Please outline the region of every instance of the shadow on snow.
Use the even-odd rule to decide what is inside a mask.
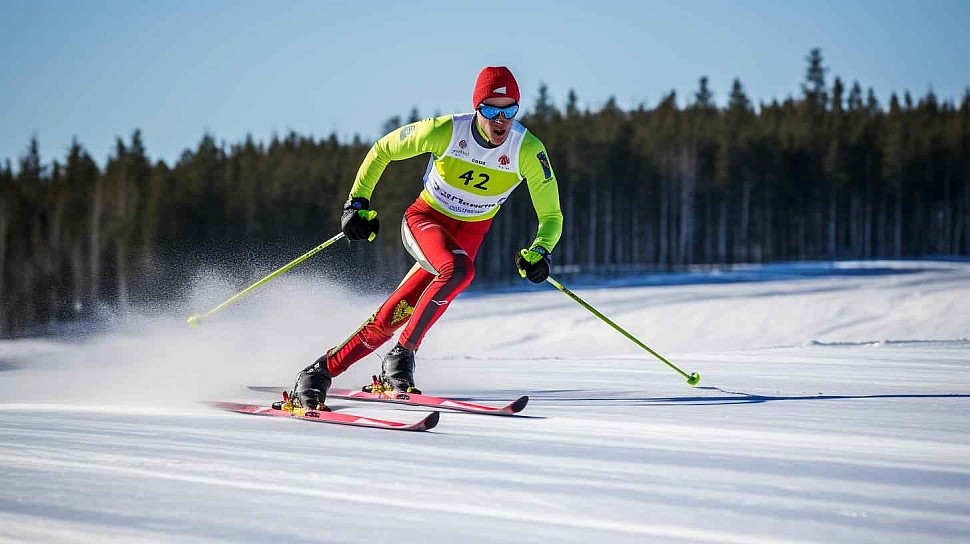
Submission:
[[[591,402],[615,404],[659,405],[713,405],[736,404],[754,404],[779,401],[828,401],[878,399],[925,399],[970,398],[970,394],[954,393],[945,393],[907,394],[903,393],[858,395],[829,395],[825,394],[809,395],[764,395],[726,390],[712,386],[704,386],[695,388],[701,390],[715,391],[724,394],[719,396],[643,397],[632,397],[627,393],[619,393],[614,396],[601,393],[593,396],[590,391],[576,390],[552,390],[531,392],[529,397],[538,403],[561,402]]]

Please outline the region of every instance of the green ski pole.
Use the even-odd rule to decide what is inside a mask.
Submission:
[[[208,318],[243,298],[271,280],[295,267],[346,236],[341,232],[334,236],[280,268],[259,280],[209,311],[203,314],[194,314],[187,319],[188,325],[194,327],[200,325],[201,321]],[[372,210],[368,210],[366,219],[372,219],[377,216],[377,212]],[[373,241],[376,235],[371,235],[368,241]]]
[[[695,372],[688,374],[646,345],[593,307],[553,278],[550,276],[546,280],[559,290],[566,294],[582,306],[639,346],[670,367],[686,378],[688,385],[695,386],[700,382],[700,375]]]

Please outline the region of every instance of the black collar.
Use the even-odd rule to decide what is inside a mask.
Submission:
[[[483,147],[487,149],[493,149],[499,146],[492,143],[485,139],[481,132],[478,122],[477,113],[473,120],[473,124],[471,130],[473,137],[478,144]]]

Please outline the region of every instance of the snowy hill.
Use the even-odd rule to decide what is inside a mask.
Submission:
[[[284,278],[196,330],[183,325],[187,314],[214,306],[234,291],[220,282],[201,282],[191,306],[160,316],[131,318],[102,333],[77,338],[0,341],[0,542],[712,542],[954,542],[970,540],[970,263],[924,261],[793,265],[629,279],[595,287],[566,285],[681,368],[703,375],[697,388],[548,285],[513,293],[464,295],[428,337],[418,356],[418,384],[426,391],[489,403],[529,394],[532,400],[520,417],[506,418],[442,412],[441,424],[431,433],[409,433],[312,424],[218,412],[199,403],[204,400],[272,401],[272,396],[246,390],[248,384],[289,385],[298,370],[351,332],[381,301],[299,278]],[[330,400],[335,410],[412,422],[426,412],[422,409]],[[334,382],[342,388],[364,384],[380,365],[376,356],[360,362]]]

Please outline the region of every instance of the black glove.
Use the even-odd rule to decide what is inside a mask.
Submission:
[[[376,211],[370,210],[369,205],[369,199],[361,197],[355,197],[345,203],[341,219],[341,223],[342,231],[350,241],[365,240],[372,241],[376,236],[379,231],[379,222]]]
[[[541,246],[534,246],[530,249],[521,249],[516,259],[516,266],[521,277],[526,278],[531,282],[536,284],[541,283],[548,278],[550,270],[549,252]]]

